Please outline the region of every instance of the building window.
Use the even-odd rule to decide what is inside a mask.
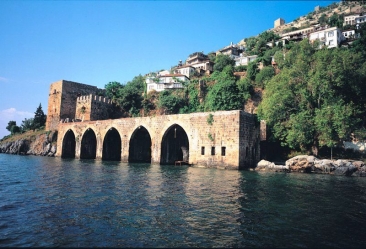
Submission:
[[[205,155],[205,147],[201,147],[201,155]]]
[[[224,156],[226,155],[226,147],[221,147],[221,155]]]
[[[333,37],[334,36],[334,32],[332,31],[328,33],[328,37]]]
[[[211,155],[215,155],[215,147],[211,147]]]

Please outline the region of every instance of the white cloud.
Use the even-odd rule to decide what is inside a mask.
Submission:
[[[8,79],[4,77],[1,77],[0,75],[0,82],[9,82],[9,79]]]
[[[6,130],[6,125],[7,127],[9,121],[16,121],[16,123],[19,127],[25,118],[29,118],[34,117],[34,113],[29,112],[25,111],[19,111],[15,109],[17,108],[8,108],[10,109],[1,110],[0,113],[0,139],[4,136],[9,134],[9,132],[10,131]],[[0,79],[1,81],[1,77]]]

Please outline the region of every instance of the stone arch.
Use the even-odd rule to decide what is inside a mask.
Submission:
[[[151,163],[151,147],[152,143],[151,141],[151,137],[147,129],[143,126],[138,126],[134,131],[131,136],[129,144],[129,154],[128,161],[131,162],[142,162]]]
[[[75,158],[75,151],[76,145],[75,136],[74,132],[70,129],[65,133],[62,143],[62,150],[61,157],[64,158]]]
[[[107,132],[105,136],[104,135],[103,145],[102,160],[119,161],[121,160],[121,148],[122,150],[121,141],[121,137],[118,131],[113,127],[111,127]]]
[[[161,145],[161,151],[160,164],[173,164],[177,161],[182,161],[189,162],[189,141],[188,136],[185,130],[181,126],[177,124],[173,124],[166,130],[162,138]]]
[[[81,142],[80,157],[80,159],[94,159],[96,158],[96,154],[97,142],[96,135],[93,129],[89,128],[84,132]]]

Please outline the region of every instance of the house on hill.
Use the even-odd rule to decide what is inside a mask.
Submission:
[[[194,68],[199,71],[200,70],[211,72],[213,71],[213,68],[214,62],[213,62],[209,59],[208,55],[203,54],[203,52],[197,52],[190,54],[186,61],[186,64],[184,65],[188,65]]]
[[[147,92],[154,90],[159,92],[164,90],[173,89],[182,89],[183,87],[183,83],[187,82],[188,83],[189,82],[189,78],[185,75],[181,74],[163,74],[165,75],[151,76],[147,76],[146,78]]]
[[[216,55],[221,54],[227,55],[231,57],[232,58],[234,58],[238,56],[244,51],[244,47],[236,44],[233,44],[231,41],[231,44],[221,49],[216,52]]]
[[[326,29],[317,31],[309,34],[308,36],[311,43],[317,40],[321,41],[320,42],[319,46],[322,47],[322,46],[326,46],[329,48],[338,47],[345,39],[340,29],[336,27],[332,27]]]

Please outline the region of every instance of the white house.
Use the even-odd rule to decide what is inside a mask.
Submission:
[[[209,60],[208,56],[204,54],[201,52],[196,52],[190,55],[189,56],[186,61],[186,65],[188,65],[193,67],[196,69],[201,69],[205,71],[213,71],[213,67],[214,63],[213,62]]]
[[[183,88],[183,86],[182,82],[189,82],[189,78],[185,75],[181,74],[164,74],[166,75],[162,75],[155,77],[148,77],[146,78],[147,92],[149,92],[153,90],[155,90],[159,92],[168,89],[178,89]]]
[[[355,30],[346,30],[342,31],[342,33],[343,37],[347,40],[348,39],[356,38]]]
[[[181,65],[183,66],[179,66],[175,68],[174,73],[177,74],[181,74],[187,76],[189,78],[194,74],[195,70],[195,68],[193,66],[189,65]]]
[[[366,22],[366,15],[361,15],[363,16],[359,16],[355,18],[355,22],[356,24],[360,24]]]
[[[258,56],[259,55],[243,56],[241,53],[239,57],[234,58],[235,62],[235,66],[246,65],[247,65],[251,62],[256,60]]]
[[[336,27],[333,27],[321,30],[311,33],[308,35],[310,43],[315,41],[318,40],[320,41],[320,46],[326,46],[329,48],[331,48],[339,46],[341,42],[345,39],[341,31],[341,30]]]
[[[352,15],[346,16],[344,17],[344,21],[343,26],[348,25],[354,25],[355,23],[355,19],[360,16],[359,14],[357,15]]]

